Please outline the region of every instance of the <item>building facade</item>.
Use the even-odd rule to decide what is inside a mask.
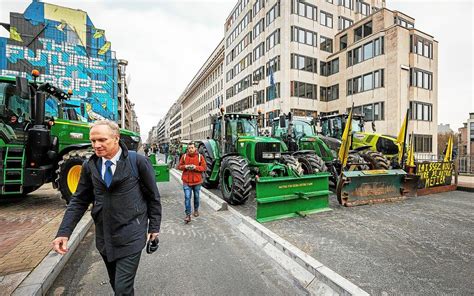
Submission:
[[[120,102],[122,94],[120,90],[120,73],[117,60],[104,31],[96,27],[86,12],[79,10],[37,1],[32,1],[23,14],[10,12],[10,23],[0,25],[10,33],[10,38],[0,37],[0,76],[22,76],[32,80],[31,71],[36,68],[41,74],[38,80],[42,82],[49,82],[65,91],[72,90],[72,97],[67,103],[71,106],[76,106],[76,111],[84,121],[90,121],[105,118],[120,122],[121,118]],[[57,108],[47,101],[46,112],[52,115],[57,115]],[[126,116],[130,116],[127,128],[131,127],[132,123],[131,119],[132,111],[129,102]]]
[[[224,50],[223,41],[221,41],[214,51],[189,84],[181,96],[178,102],[182,107],[181,130],[181,139],[203,139],[210,135],[211,113],[217,113],[223,102],[224,95],[223,91],[224,83],[223,77],[224,69],[223,61],[224,57]]]
[[[373,121],[377,133],[397,135],[408,110],[409,116],[408,132],[414,134],[415,151],[419,154],[437,154],[438,42],[430,35],[416,28],[414,19],[400,12],[387,10],[385,0],[239,0],[224,24],[224,38],[193,79],[176,103],[182,106],[181,119],[181,138],[199,139],[210,135],[209,114],[223,106],[227,112],[264,113],[264,120],[260,123],[262,128],[269,129],[273,119],[281,114],[290,112],[299,116],[312,116],[347,113],[354,104],[354,111],[365,116],[367,131],[371,131]],[[217,91],[206,95],[211,87],[217,87]],[[214,74],[212,65],[217,69],[223,68]],[[220,79],[223,85],[221,90]]]

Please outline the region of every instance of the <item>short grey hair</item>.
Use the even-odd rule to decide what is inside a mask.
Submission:
[[[118,124],[116,122],[109,120],[105,119],[107,120],[98,120],[94,122],[91,124],[91,128],[96,127],[94,126],[99,126],[103,125],[107,126],[111,129],[113,134],[117,136],[120,136],[120,132]]]

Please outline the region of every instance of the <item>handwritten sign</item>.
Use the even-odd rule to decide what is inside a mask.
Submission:
[[[420,178],[420,182],[418,188],[428,188],[440,186],[451,185],[453,173],[453,162],[423,162],[421,163],[417,163],[416,173]]]

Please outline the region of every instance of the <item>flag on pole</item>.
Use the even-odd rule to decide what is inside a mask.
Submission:
[[[94,39],[97,39],[101,37],[105,34],[105,31],[101,29],[96,29],[96,30],[93,36]]]
[[[351,145],[350,137],[352,136],[352,117],[353,105],[349,113],[349,114],[344,130],[342,137],[342,142],[339,150],[338,157],[339,161],[341,162],[343,167],[345,167],[347,163],[347,158],[349,150],[349,149]]]
[[[397,141],[400,145],[401,149],[399,149],[398,159],[401,166],[403,163],[403,162],[402,158],[405,152],[405,147],[407,128],[408,118],[408,114],[409,110],[408,109],[402,125],[399,133],[397,139]]]
[[[452,161],[453,143],[453,136],[451,135],[448,140],[448,141],[445,154],[444,161],[444,162],[448,162]]]
[[[16,41],[23,42],[22,38],[21,37],[20,33],[18,33],[17,28],[12,26],[10,28],[10,39],[12,39]]]
[[[407,156],[406,165],[411,167],[415,167],[414,150],[414,138],[413,131],[410,139],[408,151]]]
[[[270,90],[269,99],[269,100],[273,100],[276,96],[276,86],[274,81],[273,68],[274,67],[270,66],[270,87],[269,92]]]
[[[108,41],[107,41],[98,52],[99,55],[103,55],[110,49],[111,43]]]

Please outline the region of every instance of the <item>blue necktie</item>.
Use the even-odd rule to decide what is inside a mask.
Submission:
[[[113,164],[113,162],[109,160],[108,159],[105,163],[106,171],[105,169],[104,180],[106,184],[108,188],[109,187],[112,181],[113,175],[111,168],[111,167]]]

